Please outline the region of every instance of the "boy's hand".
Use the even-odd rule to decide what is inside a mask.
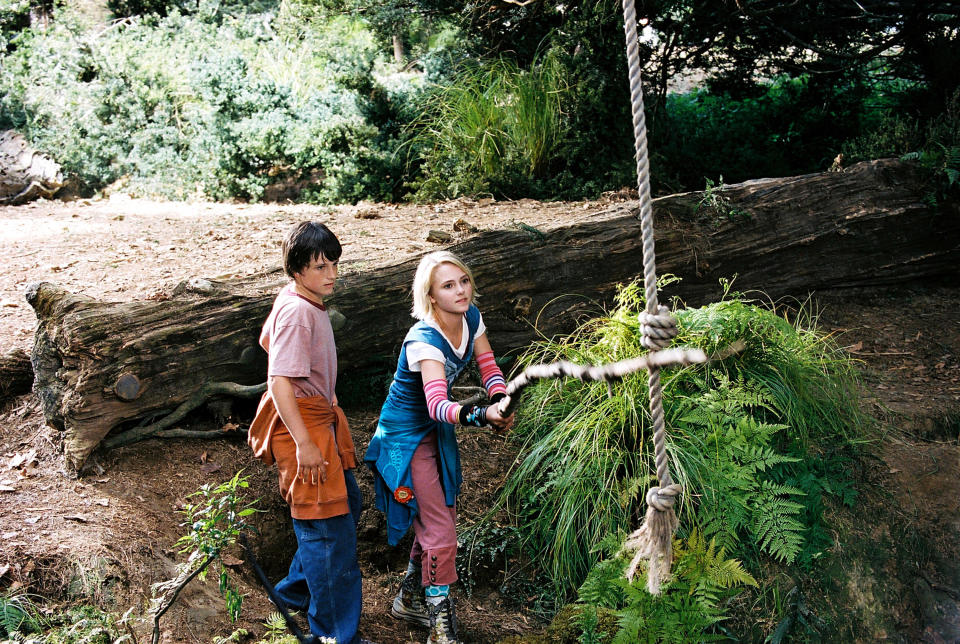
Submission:
[[[311,441],[307,441],[304,445],[297,444],[296,454],[298,465],[298,470],[297,474],[302,481],[314,484],[326,482],[327,472],[326,466],[330,463],[324,460],[322,453],[318,447]]]

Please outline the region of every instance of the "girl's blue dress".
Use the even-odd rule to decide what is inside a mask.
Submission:
[[[395,500],[394,493],[400,485],[412,489],[410,463],[417,446],[430,431],[437,431],[440,460],[440,473],[447,506],[453,506],[463,481],[454,425],[432,419],[428,413],[421,373],[410,370],[406,354],[408,344],[415,341],[427,343],[441,350],[445,358],[445,372],[449,397],[450,388],[472,357],[474,341],[481,315],[476,306],[471,305],[465,314],[468,331],[467,345],[463,358],[458,358],[450,345],[439,331],[419,320],[408,332],[403,342],[396,372],[381,411],[377,429],[363,458],[374,474],[376,505],[386,516],[388,544],[396,545],[408,530],[418,509],[416,497],[403,504]]]

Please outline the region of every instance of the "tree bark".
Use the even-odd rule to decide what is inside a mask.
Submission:
[[[0,205],[17,205],[41,196],[50,197],[63,185],[63,177],[59,165],[47,156],[30,149],[23,137],[15,132],[9,131],[0,132]]]
[[[392,37],[393,55],[394,59],[397,64],[403,64],[405,59],[405,54],[402,36],[400,33],[394,33]]]
[[[960,251],[958,214],[939,212],[925,204],[923,179],[912,166],[890,160],[857,165],[843,172],[754,181],[727,187],[723,192],[677,194],[655,200],[658,275],[678,274],[683,280],[665,289],[662,301],[677,295],[693,306],[721,297],[720,279],[736,278],[737,290],[760,289],[772,298],[832,288],[888,284],[920,278],[956,276]],[[282,279],[278,271],[252,288],[250,282],[213,283],[195,279],[168,301],[110,303],[90,300],[46,283],[31,286],[27,296],[39,319],[34,351],[35,387],[49,423],[64,430],[67,465],[76,470],[109,433],[116,434],[174,411],[210,383],[258,384],[265,380],[266,355],[257,345],[258,334]],[[527,228],[483,232],[449,248],[472,266],[482,295],[479,302],[497,354],[518,353],[534,339],[571,330],[577,322],[611,304],[617,285],[643,275],[637,203],[627,202],[550,229]],[[345,276],[328,305],[335,326],[341,378],[373,366],[391,367],[409,324],[409,290],[417,260]]]

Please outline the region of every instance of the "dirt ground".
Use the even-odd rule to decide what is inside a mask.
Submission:
[[[834,607],[838,615],[850,610],[862,626],[850,636],[861,641],[960,641],[960,453],[957,442],[960,425],[960,288],[917,284],[872,291],[816,294],[820,327],[836,334],[841,345],[863,362],[866,403],[884,422],[884,436],[863,466],[861,498],[853,515],[838,515],[838,548],[846,557],[842,576],[850,606]],[[279,240],[286,226],[306,218],[325,220],[344,242],[343,272],[365,270],[440,246],[426,239],[430,230],[444,231],[454,240],[472,233],[459,220],[479,229],[552,223],[608,203],[458,201],[427,206],[368,204],[330,208],[303,206],[160,203],[119,198],[72,202],[40,201],[25,206],[0,208],[0,353],[16,347],[30,350],[35,319],[23,293],[30,282],[49,281],[103,300],[155,298],[189,277],[228,277],[258,274],[279,264]],[[77,598],[90,597],[121,614],[130,606],[142,613],[151,584],[169,578],[182,557],[174,549],[186,496],[205,483],[218,483],[242,468],[251,476],[251,497],[261,499],[254,546],[272,579],[279,578],[295,543],[273,472],[253,462],[243,441],[154,440],[96,455],[85,477],[73,480],[62,475],[59,433],[45,426],[35,397],[28,393],[0,405],[0,591],[28,591],[50,599],[51,610]],[[458,609],[464,641],[484,643],[543,629],[535,583],[522,568],[495,561],[480,570],[471,595],[461,593]],[[396,549],[386,546],[382,518],[370,507],[363,512],[359,533],[364,586],[363,636],[383,644],[424,641],[426,632],[389,619],[388,607],[405,566],[407,542]],[[240,626],[259,636],[271,607],[238,550],[231,568],[246,596],[241,623],[229,625],[215,582],[192,582],[163,622],[166,641],[209,641]],[[515,446],[489,431],[475,430],[461,435],[465,482],[459,518],[467,525],[484,512],[515,456]],[[363,451],[375,425],[377,409],[347,409],[358,448]],[[372,505],[372,480],[364,470],[358,476],[368,505]],[[200,425],[216,421],[199,414],[189,422]]]

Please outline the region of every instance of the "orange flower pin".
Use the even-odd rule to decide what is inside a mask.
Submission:
[[[398,503],[405,504],[415,497],[410,487],[402,486],[398,486],[394,492],[393,497]]]

